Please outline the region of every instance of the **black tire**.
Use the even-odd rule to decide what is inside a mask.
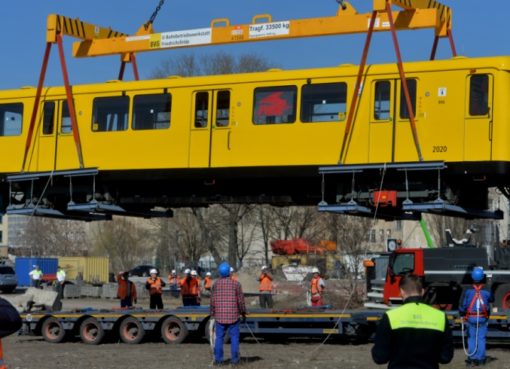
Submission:
[[[184,341],[188,335],[188,330],[186,326],[179,318],[175,317],[168,317],[164,319],[161,325],[161,336],[164,342],[168,344],[178,344]]]
[[[499,286],[498,287],[495,292],[495,300],[494,305],[499,309],[506,310],[510,310],[510,284],[503,284]]]
[[[141,342],[145,335],[145,331],[140,321],[133,317],[126,317],[121,323],[119,327],[119,336],[122,341],[129,344],[137,344]]]
[[[81,339],[83,343],[93,345],[97,345],[101,343],[104,337],[105,333],[103,328],[100,322],[95,318],[91,317],[84,320],[81,324],[79,330],[79,334]]]
[[[57,319],[53,317],[48,317],[44,322],[41,329],[42,335],[44,339],[48,342],[53,343],[59,343],[63,341],[66,333],[64,328],[61,322]]]

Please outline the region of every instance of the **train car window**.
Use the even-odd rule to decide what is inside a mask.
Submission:
[[[282,86],[280,87],[270,87],[256,88],[254,92],[254,99],[253,122],[255,124],[261,125],[266,124],[279,124],[294,123],[296,118],[296,110],[297,86]]]
[[[194,126],[197,128],[204,128],[208,126],[208,120],[209,116],[208,112],[209,96],[209,92],[198,92],[195,96],[195,117]]]
[[[92,130],[96,132],[100,132],[123,131],[127,130],[128,125],[129,103],[129,97],[125,96],[115,96],[111,97],[99,97],[94,99],[93,103],[92,126]]]
[[[230,117],[230,91],[219,91],[217,94],[216,120],[216,126],[221,127],[226,127],[229,125]]]
[[[413,115],[416,116],[416,107],[417,85],[417,79],[407,79],[407,85],[411,101],[411,105],[413,110]],[[400,119],[408,119],[410,118],[403,87],[403,85],[401,82],[400,95]]]
[[[43,134],[46,135],[50,135],[54,133],[54,128],[55,114],[56,106],[55,102],[45,102],[43,108]]]
[[[337,122],[345,119],[347,87],[346,83],[326,83],[324,84],[308,84],[303,86],[301,92],[302,96],[301,109],[301,121],[306,123],[311,122]]]
[[[22,130],[23,114],[23,103],[9,103],[7,104],[0,104],[0,136],[16,136],[21,135]]]
[[[489,76],[486,74],[479,74],[477,75],[472,75],[470,79],[470,87],[469,110],[469,114],[472,116],[486,116],[489,112]]]
[[[391,100],[390,101],[391,91],[391,85],[390,81],[378,81],[375,85],[374,115],[375,120],[389,120],[390,118],[391,104],[390,106]]]
[[[139,95],[134,97],[133,130],[143,130],[166,129],[170,127],[171,107],[171,94],[167,93],[163,94]]]
[[[61,125],[61,133],[71,133],[72,131],[72,123],[69,110],[67,101],[63,99],[62,104]]]

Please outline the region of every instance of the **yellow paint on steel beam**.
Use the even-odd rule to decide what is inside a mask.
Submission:
[[[56,42],[56,38],[57,34],[74,37],[79,39],[86,40],[113,38],[127,36],[127,34],[116,31],[110,28],[102,27],[81,21],[79,18],[71,18],[55,14],[50,14],[47,19],[47,28],[46,41],[52,43]]]
[[[223,19],[212,21],[213,27],[149,34],[145,33],[132,36],[109,38],[101,38],[73,43],[73,56],[78,57],[85,57],[153,51],[165,49],[227,44],[320,36],[362,33],[367,31],[371,14],[340,13],[336,16],[295,20],[273,21],[270,15],[253,19],[264,20],[267,22],[238,25],[230,25],[230,21]],[[397,30],[409,30],[433,28],[437,30],[440,26],[436,9],[417,9],[413,10],[394,11],[393,16]],[[377,16],[375,31],[380,32],[389,31],[389,24],[387,14],[381,13]],[[227,25],[218,26],[221,22]]]

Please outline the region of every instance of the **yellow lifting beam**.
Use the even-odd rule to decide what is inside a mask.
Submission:
[[[228,18],[213,19],[209,28],[204,28],[158,33],[154,33],[151,24],[147,27],[143,26],[135,35],[106,38],[93,37],[73,44],[73,57],[87,57],[119,54],[124,55],[140,52],[153,51],[164,49],[226,44],[284,39],[359,33],[367,33],[372,13],[360,14],[347,2],[343,2],[338,11],[336,16],[293,20],[273,21],[272,16],[267,14],[253,16],[251,24],[232,25]],[[451,13],[449,8],[432,0],[391,0],[392,4],[403,8],[403,10],[392,12],[394,22],[396,30],[435,29],[435,37],[446,37],[451,27]],[[378,14],[373,32],[390,31],[389,17],[386,11],[386,0],[374,0],[374,9]]]
[[[52,43],[57,42],[57,35],[69,36],[80,39],[85,40],[100,39],[113,38],[127,36],[127,34],[110,29],[112,28],[99,27],[95,25],[81,21],[79,18],[71,18],[55,14],[50,14],[47,19],[47,24],[46,41]]]

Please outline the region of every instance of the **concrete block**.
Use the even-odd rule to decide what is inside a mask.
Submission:
[[[64,298],[68,299],[73,298],[79,298],[81,293],[81,287],[73,284],[66,284],[64,290]]]
[[[101,297],[102,291],[102,287],[97,287],[88,285],[84,285],[80,287],[81,292],[80,293],[81,296],[86,297],[90,297],[97,298]]]
[[[117,294],[118,286],[116,283],[107,283],[109,284],[104,284],[102,288],[102,292],[101,297],[104,298],[109,299],[113,299],[117,298]]]

